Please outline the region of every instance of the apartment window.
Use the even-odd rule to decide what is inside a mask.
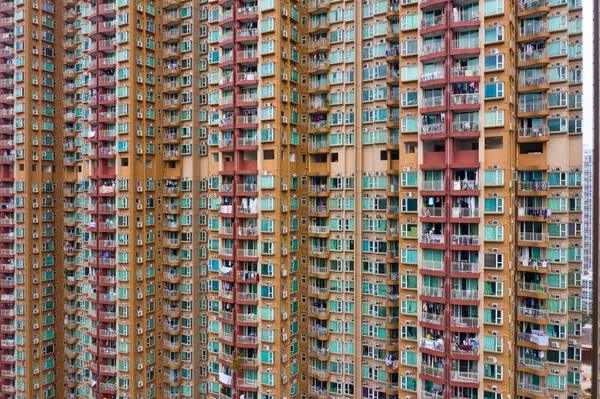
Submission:
[[[500,42],[504,40],[504,26],[495,26],[497,27],[486,28],[484,32],[484,40],[485,44],[492,43]]]
[[[485,111],[484,116],[484,126],[487,127],[499,127],[504,126],[504,111],[502,110],[494,110],[492,111]]]
[[[484,7],[484,14],[485,16],[497,14],[500,14],[504,12],[504,0],[485,0]]]
[[[503,213],[504,211],[504,198],[485,198],[484,203],[484,213]]]
[[[499,83],[494,83],[486,84],[484,88],[484,93],[485,99],[493,99],[500,98],[504,97],[504,83],[502,82],[497,82]]]
[[[501,70],[504,69],[504,54],[497,54],[495,55],[490,55],[485,57],[484,62],[484,70],[487,71]]]
[[[401,30],[405,30],[416,29],[418,26],[418,15],[416,14],[414,15],[406,15],[401,17]]]
[[[483,341],[484,350],[493,352],[502,353],[503,351],[503,337],[495,336],[484,336],[484,343]]]
[[[503,241],[504,231],[504,227],[502,226],[484,226],[484,240],[487,241]]]
[[[548,17],[547,21],[548,27],[548,31],[556,31],[563,30],[567,29],[567,16],[565,15],[560,15],[558,16]]]
[[[551,57],[555,56],[566,55],[568,50],[568,45],[567,41],[562,40],[564,41],[554,42],[548,43],[547,50],[547,54]]]
[[[493,309],[485,308],[484,311],[484,323],[491,324],[502,325],[503,323],[503,310],[497,309]]]
[[[565,66],[562,66],[558,67],[547,68],[548,75],[548,79],[550,82],[554,82],[563,81],[567,80],[567,67]]]

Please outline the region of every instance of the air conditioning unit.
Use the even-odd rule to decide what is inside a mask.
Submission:
[[[142,77],[140,76],[137,77],[137,82],[140,83],[142,83]]]
[[[143,346],[138,346],[137,351],[139,353],[143,351]]]
[[[138,192],[142,192],[143,190],[144,189],[140,186],[138,186],[136,190]]]
[[[143,334],[143,328],[138,328],[137,330],[137,334],[139,335]]]
[[[143,312],[144,311],[140,310],[137,312],[137,316],[139,317],[142,317],[143,316]]]
[[[144,385],[143,381],[138,381],[137,387],[138,385],[139,388],[143,387],[143,383]]]
[[[33,344],[36,345],[34,344],[39,344],[39,339],[35,338],[37,339],[33,339]]]
[[[143,363],[139,363],[137,368],[139,369],[137,370],[142,370],[143,368]]]
[[[137,245],[139,246],[143,245],[143,241],[141,240],[137,240]]]
[[[137,222],[137,228],[142,228],[142,222]]]
[[[143,205],[142,204],[138,204],[137,206],[137,210],[143,210]]]
[[[283,291],[282,293],[282,297],[285,298],[289,297],[288,296],[288,292],[287,291]]]
[[[137,46],[139,47],[143,47],[143,45],[141,41],[137,41]]]
[[[560,348],[560,343],[556,342],[552,342],[551,345],[552,348],[556,349]]]
[[[39,389],[40,387],[40,385],[38,384],[34,384],[34,389]],[[39,369],[35,369],[36,371]]]
[[[283,95],[282,97],[282,101],[285,102],[289,101],[288,100],[288,99],[287,95]]]
[[[138,281],[139,282],[143,281],[143,276],[139,275],[136,277],[137,282]]]
[[[136,153],[139,154],[143,154],[143,152],[142,148],[137,148]]]
[[[143,99],[142,95],[138,95],[137,98],[138,101],[142,101]]]
[[[34,329],[38,329],[39,328],[39,324],[34,324],[33,327]]]
[[[283,312],[282,314],[282,318],[283,320],[287,320],[288,316],[287,312]]]
[[[285,117],[282,117],[282,123],[288,123],[288,121],[287,117],[283,116]]]
[[[288,335],[286,334],[282,334],[282,339],[283,341],[287,341],[288,337]]]

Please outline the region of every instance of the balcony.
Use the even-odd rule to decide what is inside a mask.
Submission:
[[[444,243],[444,236],[443,234],[439,234],[423,233],[421,236],[420,243],[424,244],[439,245],[443,245]]]
[[[437,29],[434,28],[441,28],[445,27],[445,16],[443,15],[436,15],[436,16],[428,18],[423,18],[421,22],[421,28],[419,29],[429,32],[430,32]],[[425,32],[421,32],[422,35]]]
[[[445,50],[445,46],[443,41],[440,41],[435,43],[423,45],[421,49],[421,57],[425,57],[432,56],[435,54],[441,53]]]
[[[479,264],[468,261],[459,261],[455,262],[451,262],[451,271],[454,273],[479,273]]]
[[[540,64],[545,64],[549,63],[549,57],[545,48],[543,49],[535,49],[526,51],[526,50],[522,48],[519,55],[519,62],[522,67],[528,66],[532,66]]]
[[[547,181],[543,181],[539,180],[541,181],[520,181],[518,187],[519,191],[535,191],[533,192],[542,191],[548,191],[549,187],[549,185]]]
[[[524,114],[534,113],[538,113],[548,111],[548,102],[544,100],[537,100],[535,101],[531,101],[523,102],[519,103],[519,113]]]
[[[463,246],[476,246],[480,245],[479,240],[480,237],[477,235],[452,235],[452,245]]]
[[[309,374],[313,374],[317,376],[318,378],[327,379],[329,376],[329,370],[327,369],[323,369],[313,366],[309,366]]]
[[[532,333],[520,332],[517,335],[517,337],[518,341],[523,342],[529,343],[540,346],[548,346],[549,344],[549,336],[547,335],[540,335]]]
[[[549,36],[549,32],[547,30],[545,23],[537,22],[539,23],[528,23],[524,26],[521,26],[519,32],[519,40],[530,40],[534,38],[544,37]]]
[[[548,237],[547,233],[537,232],[519,232],[519,241],[535,242],[542,243],[548,242]]]
[[[453,316],[452,319],[452,326],[456,327],[469,328],[478,328],[479,326],[479,318],[467,317]]]
[[[443,180],[431,180],[427,181],[428,180],[421,182],[421,190],[442,191],[443,191],[445,186]]]
[[[452,68],[452,77],[455,78],[466,78],[479,77],[480,75],[480,70],[478,66],[467,66],[463,67],[456,67]]]
[[[431,97],[422,99],[421,102],[421,108],[428,108],[443,107],[445,103],[444,97],[442,96],[434,96],[436,97]]]
[[[475,301],[479,300],[479,291],[475,290],[467,290],[453,289],[452,292],[452,299],[455,300],[462,300]]]
[[[478,383],[479,379],[478,373],[476,372],[456,371],[452,371],[452,375],[451,380],[457,382],[461,382]]]
[[[451,106],[464,106],[473,105],[480,106],[480,97],[479,93],[468,93],[466,94],[452,94],[451,97],[452,102]],[[464,107],[458,107],[461,108],[466,108]],[[477,106],[473,108],[478,108]]]
[[[519,307],[518,310],[518,316],[520,316],[537,319],[544,320],[548,320],[549,318],[549,311],[547,310],[533,308],[525,307]]]
[[[533,384],[524,382],[518,382],[518,390],[521,391],[525,392],[530,393],[536,396],[546,396],[548,393],[548,387]]]
[[[443,298],[444,294],[444,288],[432,287],[427,286],[423,286],[421,290],[421,294],[425,296],[437,298]]]
[[[443,352],[444,350],[444,340],[442,339],[436,340],[432,340],[424,338],[421,338],[420,344],[420,348],[425,349],[433,350]]]
[[[440,271],[444,270],[444,262],[442,261],[430,260],[422,260],[421,263],[421,269],[424,270],[436,271]]]
[[[461,39],[456,39],[452,40],[452,50],[477,50],[477,53],[480,49],[480,42],[479,38],[459,38]]]
[[[442,123],[426,124],[421,125],[421,135],[430,135],[441,134],[445,133],[445,123],[441,122]]]
[[[445,316],[423,311],[421,315],[420,321],[437,325],[443,325],[444,323],[444,317]]]
[[[444,378],[444,369],[443,367],[439,367],[429,366],[425,364],[421,364],[420,371],[421,373],[432,377],[441,379]]]
[[[522,366],[535,369],[538,370],[548,370],[548,365],[547,361],[537,359],[528,357],[523,357],[519,356],[518,361],[518,366]]]

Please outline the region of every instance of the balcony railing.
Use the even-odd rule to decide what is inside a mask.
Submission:
[[[421,264],[421,268],[425,270],[430,270],[439,271],[444,269],[444,265],[443,261],[429,260],[422,260]]]
[[[524,382],[518,382],[518,390],[529,392],[533,393],[539,396],[540,395],[547,395],[548,391],[548,389],[546,386],[542,386]]]
[[[456,23],[461,22],[479,21],[480,17],[478,11],[460,11],[458,12],[453,12],[453,14],[452,21]]]
[[[519,3],[519,11],[526,11],[534,9],[540,7],[548,5],[548,0],[521,0]]]
[[[422,125],[421,128],[421,135],[445,133],[445,125],[442,121],[441,123],[427,124]]]
[[[431,97],[422,99],[421,102],[421,107],[426,108],[433,107],[437,107],[444,106],[444,97],[442,96],[434,96],[436,97]]]
[[[429,366],[425,364],[421,364],[420,371],[421,373],[437,378],[443,378],[444,374],[444,369],[443,367],[439,367]]]
[[[433,190],[437,191],[444,190],[444,181],[442,180],[432,180],[428,181],[423,181],[421,184],[421,189],[424,190]]]
[[[421,321],[438,325],[442,325],[444,322],[444,317],[443,315],[439,315],[432,313],[426,312],[422,312],[421,315]]]
[[[445,46],[443,41],[440,41],[435,43],[424,45],[422,47],[421,52],[421,56],[425,56],[444,51]]]
[[[421,292],[421,294],[426,296],[439,298],[443,298],[444,294],[444,289],[442,288],[435,287],[423,286]]]
[[[549,135],[548,130],[546,125],[540,125],[535,127],[529,128],[520,128],[518,131],[518,137],[522,138],[539,137],[545,137]]]
[[[454,50],[465,49],[475,49],[480,47],[480,42],[479,38],[463,38],[459,39],[454,39],[452,42],[453,48]]]
[[[528,50],[522,48],[520,52],[519,59],[520,62],[526,62],[533,61],[545,58],[547,57],[547,52],[545,48],[544,49],[540,49]]]
[[[453,207],[452,210],[452,217],[455,218],[476,218],[480,217],[480,215],[479,208],[461,207]]]
[[[444,244],[444,235],[442,234],[438,234],[424,233],[421,235],[421,239],[420,242],[424,244]]]
[[[548,109],[548,102],[544,100],[538,100],[534,101],[530,101],[522,103],[519,103],[519,112],[525,113],[529,112],[533,112],[544,111]]]
[[[445,16],[443,15],[439,15],[429,18],[423,18],[421,22],[421,29],[426,29],[434,27],[443,25],[445,21]]]
[[[480,70],[478,66],[464,66],[462,67],[453,67],[452,72],[454,77],[464,77],[479,76],[480,74]]]
[[[479,298],[479,291],[475,290],[470,290],[472,289],[467,290],[453,289],[452,292],[452,299],[461,300],[478,300]]]
[[[460,327],[477,328],[479,325],[479,318],[467,317],[453,316],[452,319],[452,326]]]
[[[543,181],[539,180],[541,181],[520,181],[519,184],[519,190],[524,191],[547,191],[549,187],[549,185],[547,181]]]
[[[519,240],[521,241],[542,242],[546,242],[548,241],[548,237],[547,233],[539,232],[541,233],[535,232],[519,232]]]
[[[481,238],[477,235],[452,235],[452,244],[455,245],[469,245],[467,246],[479,245],[479,238]]]
[[[475,383],[479,381],[478,373],[476,372],[457,371],[453,371],[452,374],[452,381],[456,381],[461,382],[461,381],[468,382],[475,382]]]
[[[526,36],[533,35],[547,31],[546,30],[546,25],[543,23],[529,23],[524,26],[521,26],[520,31],[520,36]]]
[[[480,97],[478,93],[467,93],[465,94],[452,94],[452,105],[476,105],[480,104]]]
[[[518,310],[518,315],[521,316],[534,318],[539,319],[548,319],[549,317],[549,311],[547,310],[533,308],[527,307],[519,307]]]
[[[479,271],[479,264],[468,261],[458,261],[456,262],[452,262],[451,267],[452,272],[459,273],[478,273]]]

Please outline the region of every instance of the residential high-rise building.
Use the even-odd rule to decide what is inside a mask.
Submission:
[[[592,314],[593,306],[593,253],[594,249],[593,240],[593,149],[584,149],[583,158],[583,178],[582,182],[583,204],[583,228],[582,232],[583,242],[583,251],[582,268],[583,272],[582,283],[582,312]]]
[[[592,219],[593,213],[593,149],[584,149],[583,158],[583,177],[582,181],[583,197],[583,231],[582,231],[584,250],[583,251],[583,260],[582,265],[584,275],[592,275],[593,241],[593,223]]]
[[[279,399],[345,397],[436,399],[573,399],[579,397],[582,293],[582,73],[582,0],[410,0],[362,1],[328,0],[110,1],[0,0],[0,256],[0,393],[2,398],[158,398]]]

